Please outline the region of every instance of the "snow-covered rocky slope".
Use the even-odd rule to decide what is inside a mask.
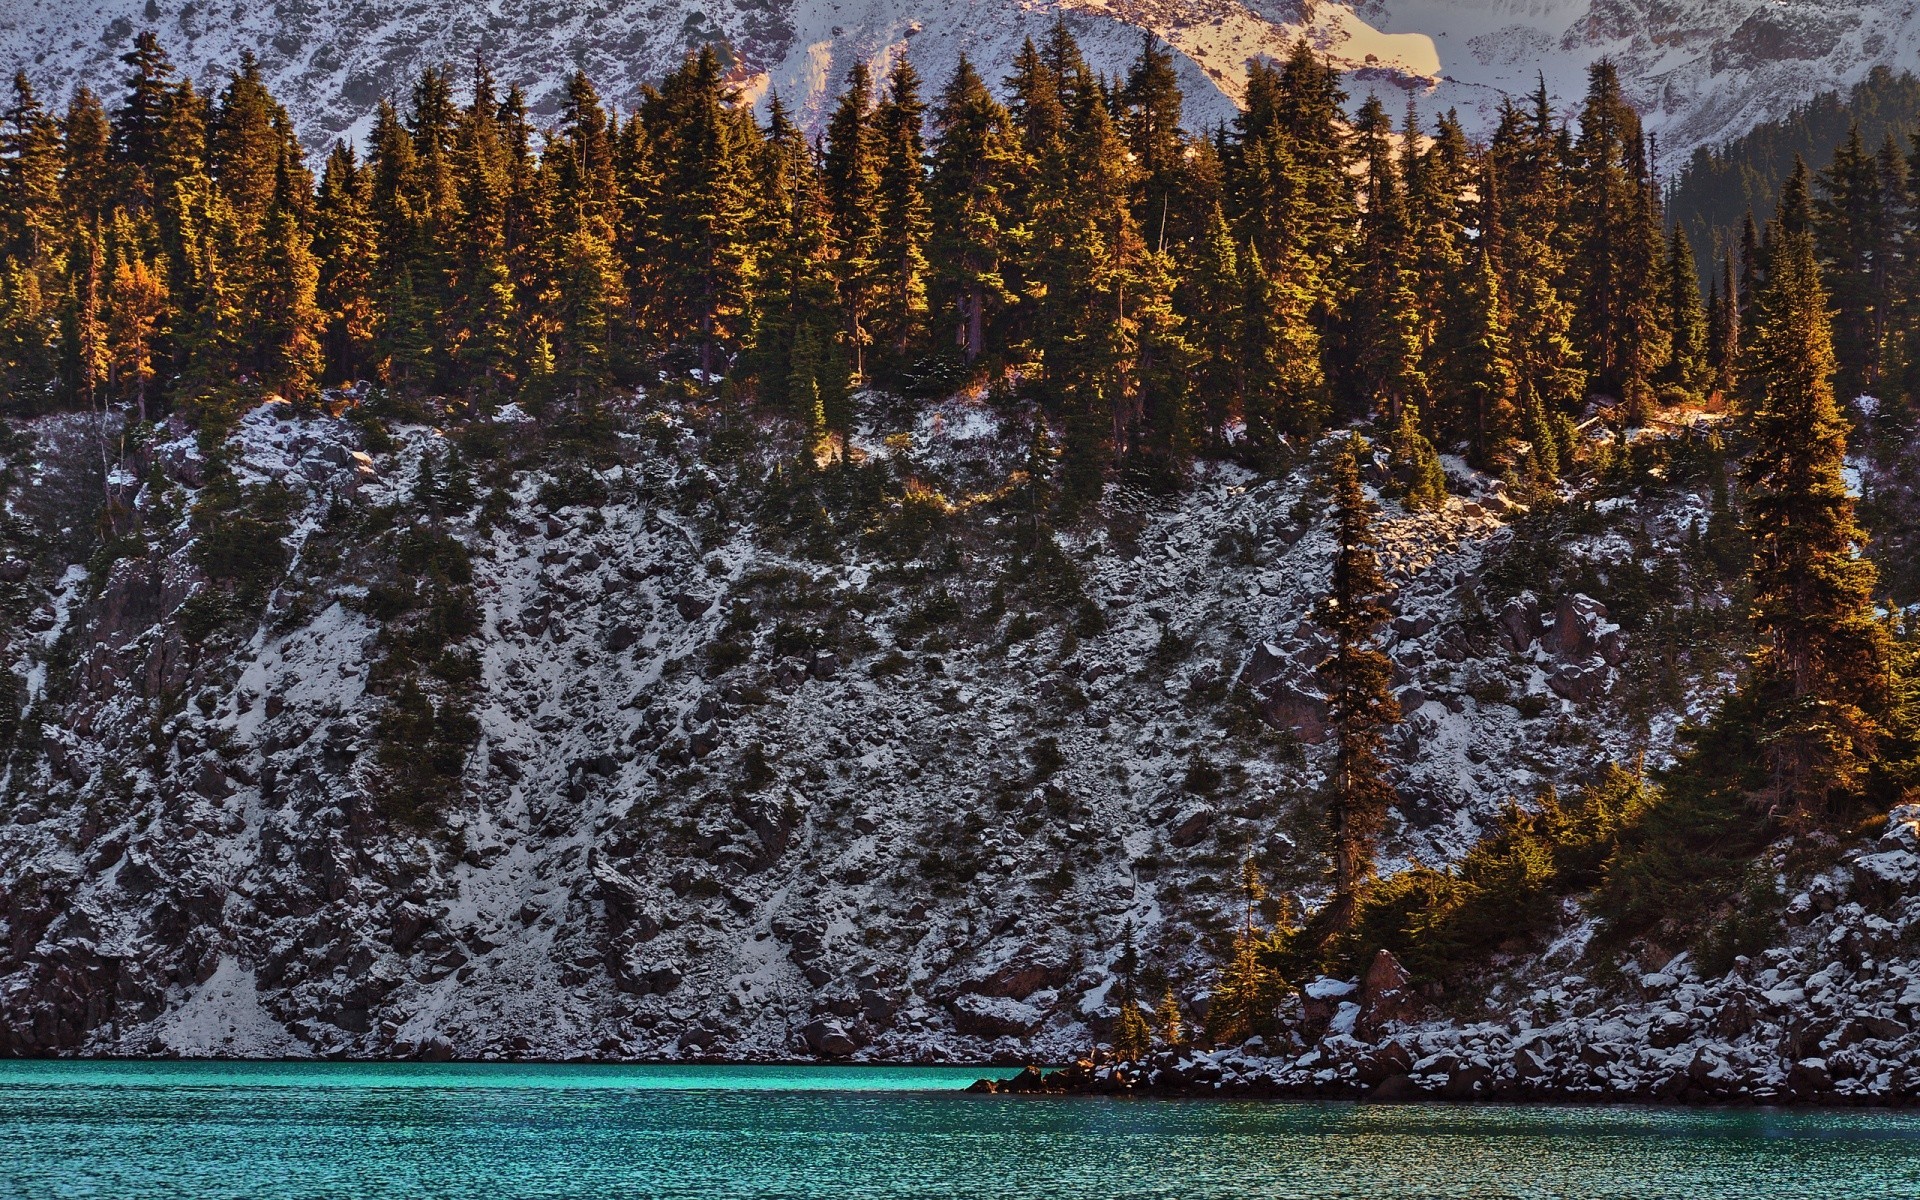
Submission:
[[[1381,1099],[1542,1099],[1622,1102],[1909,1104],[1920,1091],[1920,976],[1912,956],[1920,937],[1920,808],[1896,809],[1878,842],[1853,848],[1788,902],[1785,937],[1758,956],[1739,956],[1727,973],[1705,978],[1687,953],[1653,967],[1630,961],[1602,986],[1579,961],[1593,926],[1570,911],[1567,933],[1489,994],[1483,1020],[1437,1019],[1390,957],[1382,954],[1362,980],[1315,979],[1292,1001],[1285,1046],[1258,1039],[1246,1046],[1183,1055],[1164,1051],[1137,1065],[1090,1057],[1050,1079],[1020,1079],[1018,1089],[1353,1096]]]
[[[212,484],[197,441],[177,425],[133,452],[112,483],[141,512],[145,540],[93,554],[102,468],[94,416],[53,417],[21,426],[5,448],[0,653],[24,711],[0,785],[0,1052],[951,1057],[1061,1055],[1091,1043],[1116,1012],[1113,969],[1130,926],[1151,975],[1198,996],[1237,910],[1237,866],[1250,851],[1303,904],[1320,897],[1320,860],[1306,802],[1325,751],[1309,671],[1322,652],[1306,612],[1324,585],[1331,546],[1311,459],[1275,481],[1213,464],[1175,498],[1114,489],[1045,571],[1016,569],[1010,557],[1032,539],[1002,483],[1026,455],[1023,422],[974,397],[919,408],[869,399],[861,445],[920,500],[825,541],[768,498],[793,474],[778,430],[728,428],[708,411],[634,397],[591,467],[556,454],[515,411],[456,440],[493,461],[497,489],[430,520],[415,497],[423,458],[447,468],[446,440],[423,426],[383,432],[275,402],[246,414],[221,453],[244,497],[275,498],[286,562],[257,611],[213,606],[188,512]],[[1731,661],[1708,631],[1738,626],[1697,550],[1707,502],[1684,488],[1571,502],[1509,554],[1522,507],[1456,464],[1455,496],[1441,512],[1382,511],[1383,561],[1397,590],[1390,642],[1406,721],[1395,738],[1400,794],[1384,865],[1453,860],[1506,800],[1579,785],[1603,763],[1666,755],[1683,706],[1709,704]],[[374,616],[401,549],[449,537],[470,555],[476,740],[445,815],[410,828],[376,802],[391,642]],[[1646,619],[1648,587],[1693,614],[1684,630]],[[1250,692],[1268,721],[1245,719]]]
[[[670,69],[690,47],[723,42],[738,55],[737,79],[751,95],[778,93],[818,122],[856,56],[879,62],[909,52],[934,87],[945,79],[963,52],[994,75],[1025,36],[1039,35],[1062,13],[1099,70],[1118,73],[1138,52],[1139,29],[1151,29],[1177,48],[1192,122],[1208,125],[1230,114],[1251,57],[1277,55],[1302,35],[1350,71],[1356,97],[1381,88],[1414,87],[1430,111],[1456,106],[1475,129],[1487,129],[1503,95],[1530,94],[1540,72],[1561,107],[1578,103],[1589,63],[1609,54],[1670,153],[1735,135],[1824,89],[1849,86],[1879,64],[1910,68],[1920,61],[1920,15],[1889,0],[1538,0],[1354,0],[976,0],[934,4],[895,0],[674,0],[655,4],[455,0],[318,0],[297,4],[221,4],[198,0],[14,0],[0,9],[0,66],[26,68],[61,92],[81,80],[97,86],[121,74],[116,59],[136,29],[155,28],[187,69],[202,75],[233,69],[242,52],[254,52],[316,151],[336,136],[363,133],[380,96],[403,97],[421,67],[485,56],[502,78],[525,85],[540,112],[554,112],[568,71],[584,66],[619,106],[632,106],[640,85]]]

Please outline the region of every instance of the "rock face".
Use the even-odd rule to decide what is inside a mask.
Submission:
[[[935,550],[884,557],[861,524],[829,555],[752,516],[774,465],[797,453],[771,424],[744,458],[716,454],[695,408],[635,395],[610,406],[620,430],[589,489],[511,412],[473,431],[383,430],[270,404],[243,416],[215,464],[184,427],[163,428],[128,467],[151,536],[115,561],[97,553],[98,443],[91,416],[43,418],[0,452],[0,563],[25,563],[1,597],[0,654],[0,1053],[940,1059],[1026,1056],[1058,1062],[1093,1043],[1120,1010],[1118,966],[1126,936],[1200,1017],[1215,967],[1192,932],[1239,920],[1224,870],[1256,847],[1275,884],[1307,906],[1324,898],[1319,862],[1280,838],[1331,752],[1276,701],[1311,707],[1324,641],[1307,619],[1333,550],[1307,467],[1273,479],[1210,463],[1183,494],[1145,505],[1116,491],[1113,512],[1060,535],[1076,589],[1070,601],[1009,585],[993,511],[969,512],[969,572],[934,572]],[[1382,867],[1455,861],[1509,797],[1578,786],[1598,762],[1662,759],[1680,715],[1641,685],[1636,656],[1659,650],[1688,675],[1689,702],[1710,699],[1725,660],[1631,635],[1608,660],[1612,621],[1591,589],[1625,543],[1605,509],[1554,544],[1565,568],[1501,593],[1492,586],[1521,512],[1461,465],[1455,485],[1478,496],[1415,514],[1384,501],[1380,532],[1395,618],[1383,637],[1408,712],[1389,749],[1403,802],[1388,824]],[[1724,981],[1685,978],[1622,997],[1584,986],[1524,1002],[1534,1039],[1509,1026],[1491,1077],[1416,1065],[1457,1045],[1391,960],[1309,990],[1287,1049],[1370,1086],[1400,1074],[1418,1088],[1500,1086],[1506,1070],[1573,1082],[1591,1043],[1679,1052],[1720,1044],[1820,1060],[1843,1092],[1919,1017],[1920,985],[1893,977],[1919,857],[1907,821],[1797,899],[1787,955]],[[863,396],[875,450],[957,497],[1024,460],[1020,424],[966,398],[909,407]],[[461,634],[424,661],[470,684],[470,727],[448,746],[402,725],[392,657],[411,575],[399,560],[429,551],[468,583]],[[205,570],[190,513],[218,467],[273,519],[284,564],[249,603]],[[453,438],[496,450],[492,501],[426,514],[413,501],[424,458]],[[1659,493],[1624,516],[1648,559],[1714,598],[1685,562],[1697,498]],[[411,810],[388,784],[396,770],[446,757],[440,799]],[[1703,1090],[1761,1068],[1717,1051],[1684,1067]],[[1566,1022],[1583,1004],[1628,1022],[1629,1034]],[[1604,686],[1563,697],[1553,682],[1566,669],[1595,672]],[[1624,697],[1647,721],[1614,719]]]

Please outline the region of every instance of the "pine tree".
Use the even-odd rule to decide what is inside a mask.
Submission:
[[[1171,491],[1183,486],[1200,440],[1200,424],[1195,408],[1192,384],[1198,354],[1189,339],[1187,326],[1174,304],[1175,273],[1170,254],[1147,252],[1135,276],[1132,306],[1137,329],[1138,359],[1135,367],[1139,420],[1132,447],[1134,463],[1148,481]]]
[[[1881,376],[1882,347],[1891,296],[1884,293],[1885,263],[1895,256],[1892,221],[1888,217],[1880,170],[1874,157],[1865,150],[1857,121],[1817,182],[1823,194],[1814,204],[1814,221],[1823,279],[1834,307],[1833,336],[1837,367],[1835,383],[1842,395],[1855,396],[1875,389]]]
[[[1387,589],[1375,557],[1374,506],[1360,483],[1358,457],[1363,447],[1356,434],[1338,450],[1330,472],[1337,542],[1328,595],[1314,609],[1314,619],[1335,641],[1330,657],[1316,669],[1325,692],[1335,751],[1325,790],[1334,891],[1323,916],[1325,929],[1338,936],[1352,925],[1358,894],[1372,876],[1375,843],[1394,795],[1383,756],[1383,730],[1401,718],[1391,691],[1391,663],[1377,645],[1377,634],[1390,615],[1380,599]]]
[[[1245,390],[1242,353],[1245,288],[1241,276],[1238,251],[1221,206],[1216,202],[1211,208],[1204,230],[1194,248],[1191,268],[1182,279],[1179,304],[1187,316],[1195,358],[1193,389],[1197,399],[1197,417],[1208,445],[1223,446],[1228,422],[1238,413]]]
[[[641,108],[659,180],[658,249],[662,294],[658,299],[659,320],[711,380],[745,338],[743,319],[752,311],[753,257],[746,235],[751,226],[745,189],[751,172],[750,139],[757,136],[750,115],[731,110],[733,94],[722,80],[718,56],[710,45],[691,57]]]
[[[1286,988],[1279,974],[1264,959],[1267,937],[1258,918],[1259,906],[1267,896],[1252,857],[1243,861],[1242,880],[1243,920],[1234,938],[1231,959],[1222,967],[1209,1007],[1207,1019],[1209,1037],[1216,1046],[1236,1044],[1269,1032],[1274,1024],[1277,1009]]]
[[[1425,352],[1429,337],[1425,310],[1417,293],[1418,274],[1404,199],[1396,187],[1384,195],[1382,212],[1369,214],[1369,228],[1361,281],[1355,303],[1356,319],[1354,370],[1365,404],[1395,422],[1406,403],[1425,403],[1429,385]]]
[[[1152,1049],[1152,1031],[1143,1014],[1136,994],[1135,979],[1138,963],[1132,921],[1128,920],[1122,933],[1122,951],[1114,967],[1121,980],[1119,1013],[1115,1021],[1112,1040],[1116,1055],[1123,1061],[1136,1062],[1145,1057]]]
[[[1257,461],[1271,461],[1287,439],[1306,440],[1316,436],[1328,418],[1330,406],[1319,332],[1311,320],[1312,295],[1299,276],[1310,273],[1299,261],[1284,253],[1278,270],[1268,271],[1256,249],[1249,246],[1240,260],[1243,296],[1239,328],[1242,345],[1242,413],[1249,450]]]
[[[987,352],[989,328],[994,318],[1015,300],[1002,269],[1009,249],[1011,215],[1007,193],[1014,185],[1018,157],[1006,113],[963,54],[937,105],[934,118],[938,134],[929,186],[931,218],[932,308],[952,331],[951,343],[969,366]]]
[[[864,380],[871,334],[866,324],[870,308],[876,303],[880,282],[881,232],[876,201],[880,180],[871,75],[864,61],[856,61],[850,72],[848,82],[827,128],[824,166],[836,271],[845,318],[843,330],[853,356],[855,381]]]
[[[1498,275],[1490,251],[1475,251],[1459,268],[1459,279],[1445,291],[1452,301],[1440,317],[1440,331],[1435,347],[1435,392],[1445,413],[1445,427],[1467,444],[1469,461],[1483,470],[1497,469],[1507,461],[1509,444],[1521,433],[1516,405],[1518,387]]]
[[[459,215],[457,244],[450,255],[449,296],[447,320],[449,356],[471,402],[489,402],[503,396],[514,375],[519,304],[509,264],[507,239],[508,159],[495,115],[497,106],[490,77],[477,70],[472,101],[460,119],[452,156]],[[603,231],[611,237],[612,222],[602,221]]]
[[[1672,232],[1666,258],[1665,307],[1671,331],[1669,358],[1661,377],[1675,398],[1687,403],[1701,403],[1711,382],[1708,348],[1708,315],[1701,301],[1696,263],[1690,245],[1683,232],[1677,226]]]
[[[874,200],[877,228],[874,280],[877,307],[874,338],[898,358],[925,336],[928,311],[927,287],[929,268],[926,251],[932,232],[926,173],[926,152],[921,133],[927,110],[919,95],[919,77],[905,56],[897,61],[889,75],[887,96],[874,115],[872,126],[877,161]]]
[[[132,49],[120,59],[131,69],[126,96],[114,119],[113,142],[114,157],[120,169],[119,193],[124,203],[135,210],[151,209],[155,202],[155,171],[163,159],[174,70],[155,33],[149,30],[136,35]]]
[[[1416,405],[1408,404],[1402,408],[1389,440],[1390,462],[1398,495],[1408,509],[1428,509],[1440,507],[1446,498],[1446,479],[1435,448],[1423,430],[1420,411]]]
[[[350,145],[337,142],[325,165],[315,205],[313,250],[319,261],[316,301],[324,317],[323,356],[327,378],[349,382],[360,379],[365,371],[379,326],[375,274],[376,250],[373,225],[368,212],[368,181]]]
[[[122,244],[107,287],[106,308],[109,377],[124,390],[130,390],[141,421],[149,420],[149,400],[156,375],[156,346],[167,312],[168,297],[163,273],[132,246]]]
[[[414,142],[391,104],[383,101],[377,111],[371,141],[367,210],[377,252],[371,267],[381,315],[375,351],[383,381],[408,393],[431,382],[430,301],[421,299],[416,284],[416,275],[427,268],[420,260],[428,203],[419,191],[419,161]]]
[[[1156,1032],[1162,1043],[1169,1049],[1177,1050],[1186,1044],[1187,1036],[1186,1022],[1172,988],[1168,986],[1155,1013]]]
[[[103,411],[109,399],[106,388],[112,363],[104,307],[106,284],[100,228],[96,225],[82,231],[74,255],[69,323],[70,331],[65,340],[70,349],[70,370],[74,392],[88,408],[99,405]]]
[[[1741,329],[1740,322],[1741,298],[1736,284],[1733,260],[1730,255],[1723,260],[1721,273],[1713,289],[1712,301],[1709,305],[1706,350],[1706,363],[1710,388],[1722,398],[1731,398],[1736,388],[1737,379],[1735,371],[1740,352]]]
[[[1129,995],[1123,998],[1114,1024],[1112,1038],[1114,1052],[1119,1059],[1126,1062],[1139,1062],[1151,1051],[1152,1031],[1140,1009],[1139,1004]]]
[[[1638,117],[1623,98],[1616,67],[1605,58],[1591,68],[1577,151],[1579,163],[1574,212],[1581,244],[1574,260],[1580,279],[1579,327],[1587,347],[1592,387],[1623,402],[1630,421],[1643,420],[1653,402],[1652,375],[1668,357],[1660,301],[1660,269],[1663,247],[1658,202],[1647,165],[1644,134]]]
[[[1143,32],[1140,56],[1134,61],[1118,97],[1122,106],[1121,127],[1136,168],[1135,218],[1153,249],[1164,250],[1170,223],[1176,242],[1183,239],[1173,208],[1184,184],[1186,145],[1181,130],[1183,98],[1175,73],[1173,55],[1151,30]]]
[[[44,400],[60,369],[57,352],[60,341],[58,296],[65,290],[67,228],[62,183],[64,156],[59,123],[41,107],[25,73],[18,73],[0,137],[0,382],[4,382],[6,402],[31,410]]]
[[[248,302],[252,357],[263,385],[295,399],[310,394],[318,384],[323,366],[322,336],[325,319],[315,300],[320,273],[311,253],[309,237],[290,208],[276,205],[266,220],[258,281]]]
[[[1874,758],[1887,699],[1888,636],[1873,614],[1874,566],[1856,551],[1865,542],[1843,475],[1847,428],[1830,382],[1835,368],[1828,305],[1803,210],[1783,195],[1782,218],[1773,231],[1762,293],[1754,301],[1753,337],[1742,362],[1753,448],[1738,474],[1747,494],[1747,524],[1753,544],[1751,615],[1759,644],[1748,686],[1764,722],[1759,739],[1771,781],[1762,799],[1799,824],[1824,818],[1861,787]]]
[[[1111,113],[1095,92],[1077,88],[1079,108],[1071,114],[1074,133],[1062,177],[1048,182],[1047,216],[1053,253],[1038,273],[1056,310],[1041,346],[1048,385],[1066,414],[1069,435],[1064,446],[1063,495],[1070,507],[1079,508],[1098,498],[1107,465],[1129,451],[1145,411],[1140,376],[1143,304],[1139,292],[1148,254],[1131,215],[1132,170]]]
[[[820,365],[818,344],[823,334],[830,339],[838,324],[833,315],[836,298],[830,272],[826,203],[818,166],[803,132],[791,120],[777,95],[771,101],[770,123],[756,169],[760,233],[749,371],[758,381],[762,400],[809,423],[815,408]]]

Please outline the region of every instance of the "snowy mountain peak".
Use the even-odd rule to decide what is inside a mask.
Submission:
[[[1119,72],[1137,53],[1140,30],[1149,29],[1177,48],[1190,121],[1207,125],[1230,116],[1251,59],[1277,55],[1302,36],[1350,72],[1350,92],[1416,87],[1433,109],[1457,107],[1471,128],[1486,129],[1504,95],[1530,92],[1541,74],[1559,103],[1570,108],[1582,94],[1585,70],[1598,56],[1611,55],[1666,148],[1677,151],[1737,133],[1824,88],[1850,84],[1876,65],[1914,63],[1920,16],[1882,0],[1726,0],[1652,4],[1639,0],[1192,0],[966,0],[938,5],[895,0],[675,0],[611,5],[527,0],[322,0],[264,5],[183,0],[18,0],[0,9],[0,65],[25,67],[57,96],[82,81],[97,85],[122,73],[116,59],[139,28],[155,28],[186,71],[215,76],[252,50],[314,147],[365,131],[378,98],[402,94],[422,66],[486,56],[499,75],[527,87],[538,111],[554,112],[565,73],[583,66],[616,104],[632,104],[641,84],[667,71],[692,47],[722,43],[733,51],[746,92],[762,99],[776,92],[817,123],[856,57],[881,64],[910,53],[934,87],[965,52],[994,76],[1020,43],[1064,16],[1098,70]]]

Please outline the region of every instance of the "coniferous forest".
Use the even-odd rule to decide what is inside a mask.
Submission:
[[[509,400],[583,399],[667,375],[702,381],[807,422],[825,447],[847,432],[849,389],[867,385],[929,396],[978,379],[1009,381],[1042,397],[1082,493],[1111,470],[1173,478],[1196,453],[1262,456],[1357,416],[1381,412],[1403,441],[1463,448],[1476,466],[1552,478],[1590,395],[1610,397],[1636,416],[1728,387],[1742,295],[1701,301],[1687,249],[1668,240],[1640,126],[1606,64],[1596,69],[1576,127],[1561,121],[1543,95],[1509,109],[1485,147],[1473,147],[1450,116],[1396,115],[1370,98],[1349,121],[1338,76],[1302,44],[1287,62],[1255,67],[1244,113],[1228,129],[1185,131],[1169,53],[1149,40],[1126,79],[1097,78],[1063,26],[1009,64],[966,65],[930,90],[904,59],[881,80],[856,67],[821,138],[810,141],[775,98],[763,127],[739,104],[712,52],[696,56],[622,114],[578,76],[549,129],[485,73],[425,72],[404,105],[382,104],[365,152],[334,146],[315,180],[293,124],[248,62],[217,86],[178,79],[151,34],[126,55],[127,78],[54,111],[19,77],[6,113],[4,368],[10,410],[128,402],[150,416],[184,404],[211,415],[236,391],[302,397],[359,380],[477,410]],[[1003,105],[981,72],[1005,73]]]
[[[1728,911],[1770,845],[1820,846],[1912,796],[1919,781],[1906,535],[1864,526],[1847,456],[1869,432],[1897,450],[1920,387],[1920,214],[1913,144],[1850,138],[1821,170],[1796,159],[1769,215],[1701,262],[1658,174],[1649,136],[1604,60],[1571,115],[1540,93],[1508,104],[1482,140],[1448,114],[1350,100],[1339,73],[1301,41],[1284,61],[1252,65],[1240,116],[1221,128],[1187,128],[1171,52],[1148,35],[1123,78],[1094,73],[1063,23],[1007,63],[961,63],[948,80],[922,80],[904,57],[879,76],[856,64],[817,137],[774,96],[759,119],[710,48],[637,97],[604,97],[580,74],[550,119],[476,65],[421,73],[407,98],[381,104],[364,146],[308,147],[250,59],[221,80],[182,79],[150,32],[124,56],[125,74],[59,104],[18,75],[0,121],[0,416],[117,411],[127,431],[184,423],[211,448],[267,396],[303,412],[367,413],[448,430],[507,411],[593,439],[613,398],[642,390],[790,430],[798,447],[767,488],[855,472],[862,396],[925,404],[964,392],[1019,402],[1030,452],[1013,486],[1015,553],[1039,562],[1053,529],[1093,520],[1104,495],[1178,496],[1208,461],[1271,477],[1311,462],[1335,532],[1329,591],[1310,614],[1323,650],[1311,673],[1332,743],[1316,804],[1325,901],[1311,914],[1274,907],[1247,852],[1242,929],[1221,943],[1210,1037],[1269,1030],[1286,979],[1365,964],[1389,948],[1422,980],[1449,979],[1581,895],[1621,942],[1701,913],[1728,957],[1754,939]],[[1617,763],[1565,801],[1551,791],[1510,807],[1460,863],[1376,875],[1404,716],[1384,639],[1394,619],[1376,531],[1379,493],[1412,514],[1446,508],[1451,470],[1489,477],[1531,506],[1508,563],[1596,478],[1657,487],[1682,472],[1710,498],[1697,542],[1740,610],[1744,657],[1690,713],[1675,762],[1655,772]],[[383,750],[389,818],[430,824],[479,734],[466,706],[478,672],[390,637]],[[475,628],[467,553],[438,531],[409,543],[436,599],[420,603],[455,641]],[[424,512],[452,508],[428,461],[415,494]],[[124,540],[132,522],[109,487],[102,538]],[[1126,1037],[1150,1043],[1128,967]],[[1163,1027],[1182,1023],[1169,984]]]

